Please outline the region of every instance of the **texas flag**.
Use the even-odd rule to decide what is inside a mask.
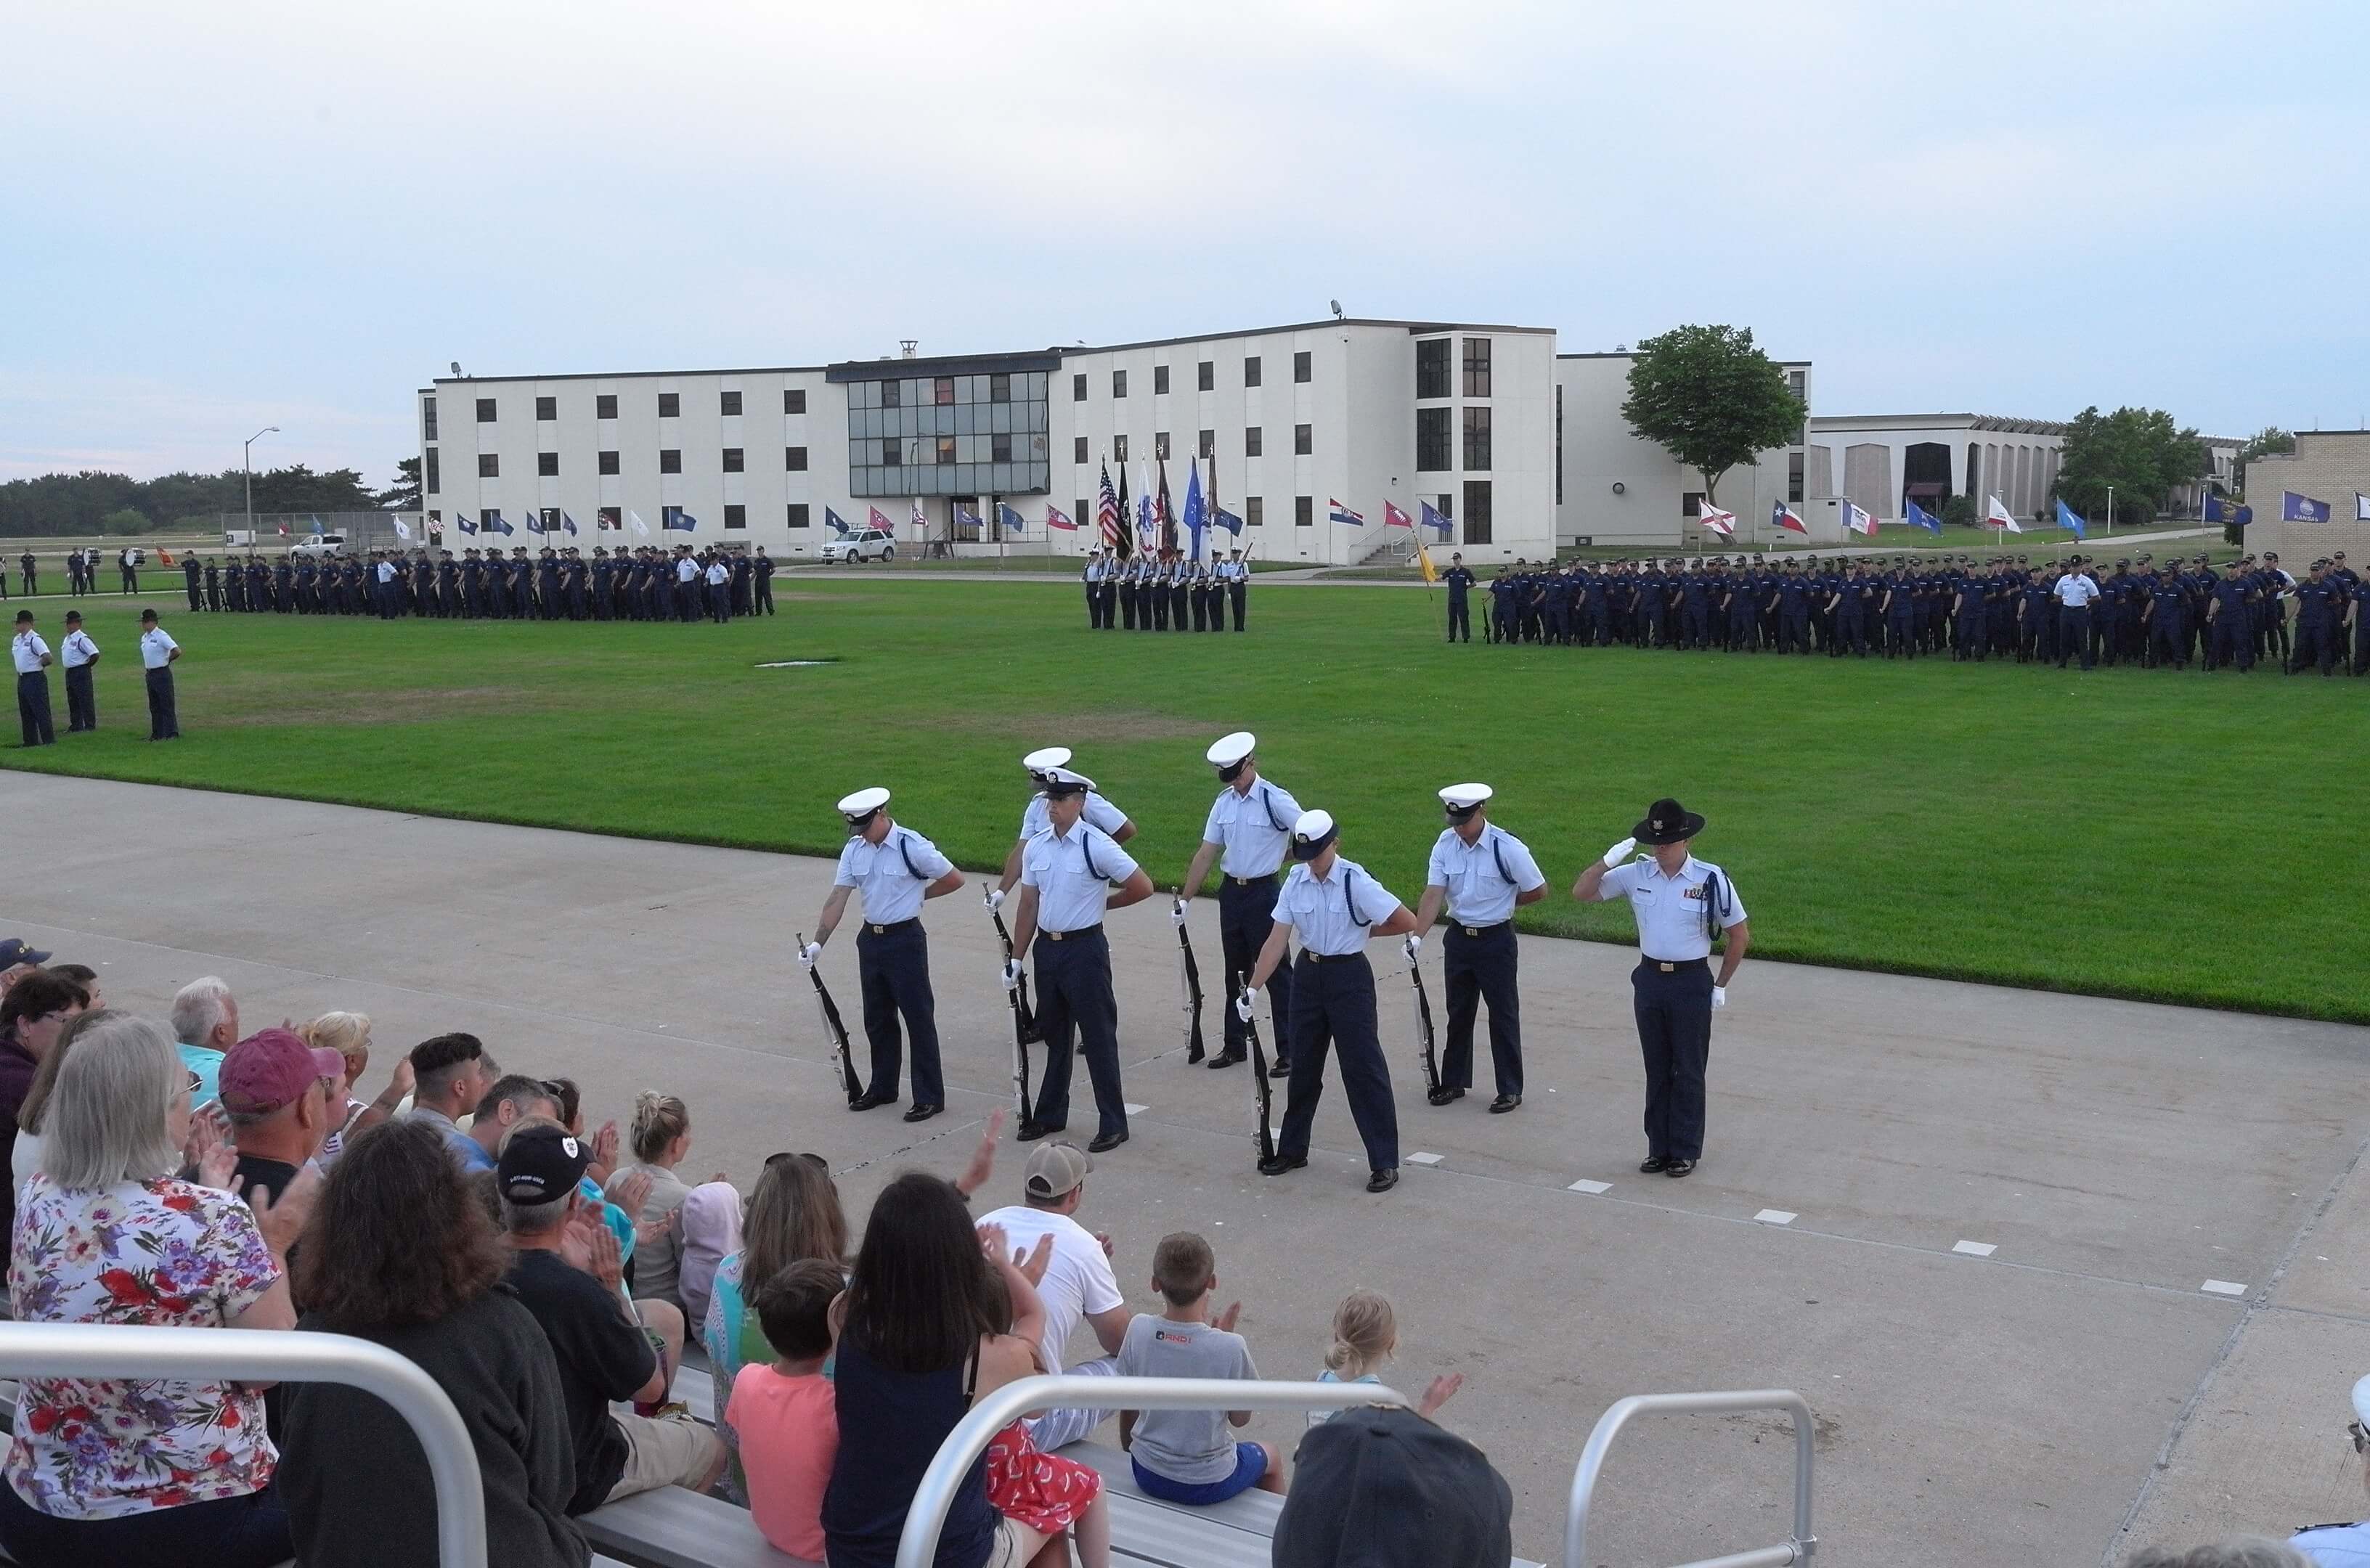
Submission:
[[[1773,502],[1772,523],[1774,527],[1793,532],[1807,536],[1808,531],[1806,523],[1782,501]]]
[[[1386,500],[1384,524],[1387,527],[1413,529],[1413,520],[1391,502]]]
[[[1878,531],[1877,521],[1871,513],[1847,500],[1847,525],[1850,532],[1874,538]]]
[[[1702,506],[1697,521],[1703,528],[1719,534],[1725,539],[1732,539],[1734,535],[1735,514],[1718,509],[1707,503]]]
[[[2007,532],[2020,533],[2024,531],[1998,496],[1994,494],[1988,497],[1985,525],[2001,529]]]

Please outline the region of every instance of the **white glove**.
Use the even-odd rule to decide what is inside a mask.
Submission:
[[[1247,988],[1237,997],[1236,1011],[1238,1018],[1248,1024],[1255,1020],[1257,1004],[1261,992],[1256,988]]]
[[[800,959],[802,968],[811,970],[823,950],[821,942],[808,943],[800,951]]]
[[[1403,950],[1407,957],[1412,962],[1420,960],[1423,941],[1422,935],[1419,933],[1411,933],[1407,935],[1403,944]]]
[[[1188,923],[1190,902],[1180,898],[1174,902],[1170,915],[1172,925],[1182,930]]]
[[[985,909],[991,912],[996,911],[1005,900],[1006,893],[1002,888],[989,887],[984,889],[983,898]]]
[[[1633,836],[1622,840],[1607,850],[1603,858],[1603,864],[1609,869],[1616,868],[1628,859],[1637,847],[1637,841]]]
[[[1004,988],[1008,991],[1017,990],[1022,976],[1022,964],[1017,956],[1007,961],[1002,971],[1002,980]]]
[[[1711,993],[1711,1007],[1715,1011],[1724,1008],[1727,1003],[1727,993],[1724,986],[1715,985]]]

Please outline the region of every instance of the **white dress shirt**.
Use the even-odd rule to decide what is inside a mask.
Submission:
[[[83,667],[99,656],[99,650],[85,631],[78,629],[67,635],[62,644],[63,664],[68,670]]]
[[[1359,865],[1338,854],[1324,878],[1314,876],[1306,863],[1294,864],[1281,888],[1273,909],[1273,920],[1294,930],[1304,950],[1329,957],[1363,952],[1372,925],[1388,919],[1400,902]]]
[[[950,861],[926,838],[901,826],[893,826],[879,845],[869,843],[861,836],[850,838],[839,858],[834,886],[858,888],[865,918],[867,923],[894,924],[915,917],[920,911],[927,887],[953,869]]]
[[[1448,918],[1458,925],[1477,927],[1496,925],[1512,918],[1517,894],[1545,886],[1545,879],[1528,848],[1518,839],[1493,825],[1486,825],[1481,834],[1468,846],[1453,828],[1441,832],[1431,853],[1427,884],[1445,888]]]
[[[1290,830],[1302,812],[1293,795],[1261,776],[1246,794],[1228,786],[1218,793],[1204,825],[1202,841],[1223,845],[1220,870],[1228,876],[1255,878],[1272,876],[1283,864],[1289,845]]]
[[[707,571],[707,581],[711,586],[722,586],[728,581],[729,570],[720,561],[710,565]]]
[[[377,565],[376,571],[377,580],[383,585],[393,582],[396,574],[395,567],[391,562],[383,560]]]
[[[1641,953],[1648,959],[1662,962],[1685,962],[1708,957],[1711,948],[1705,915],[1708,880],[1719,877],[1717,921],[1723,931],[1743,921],[1748,916],[1731,881],[1718,865],[1689,856],[1675,876],[1665,876],[1655,860],[1645,856],[1606,873],[1600,885],[1600,898],[1628,896],[1635,916]]]
[[[2071,573],[2060,577],[2052,590],[2064,607],[2077,609],[2085,608],[2101,593],[2097,584],[2086,574]]]
[[[144,669],[153,670],[163,668],[169,664],[171,652],[178,648],[178,645],[172,637],[159,626],[144,633],[140,640]]]
[[[676,577],[679,583],[689,584],[694,580],[698,569],[695,561],[689,557],[683,557],[676,563]]]
[[[1023,853],[1020,884],[1038,889],[1037,921],[1041,930],[1064,933],[1100,923],[1112,883],[1123,883],[1134,875],[1137,864],[1106,833],[1081,820],[1064,835],[1049,827],[1030,840]]]
[[[41,658],[51,651],[44,640],[34,631],[14,635],[12,645],[16,671],[20,675],[39,672],[42,670]]]
[[[1083,820],[1107,834],[1113,835],[1129,821],[1126,814],[1097,791],[1089,790],[1087,795]],[[1044,795],[1041,793],[1033,796],[1025,809],[1018,837],[1025,842],[1050,829],[1051,823]]]

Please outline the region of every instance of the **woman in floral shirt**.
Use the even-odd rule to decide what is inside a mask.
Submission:
[[[116,1013],[86,1026],[60,1071],[46,1115],[41,1167],[23,1186],[12,1239],[7,1290],[17,1321],[289,1329],[293,1327],[284,1255],[319,1186],[316,1173],[301,1175],[277,1206],[259,1199],[258,1210],[216,1186],[175,1180],[192,1126],[188,1076],[166,1027],[149,1019]],[[27,1378],[21,1384],[0,1494],[0,1544],[18,1564],[116,1568],[264,1568],[292,1556],[287,1518],[271,1484],[277,1455],[264,1429],[262,1389],[254,1384]],[[207,1182],[227,1184],[234,1153],[226,1144],[198,1150]]]

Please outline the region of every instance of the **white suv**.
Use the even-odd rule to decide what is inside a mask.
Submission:
[[[893,561],[895,553],[892,536],[885,531],[869,528],[827,543],[823,546],[822,556],[826,563],[857,564],[868,561]]]

